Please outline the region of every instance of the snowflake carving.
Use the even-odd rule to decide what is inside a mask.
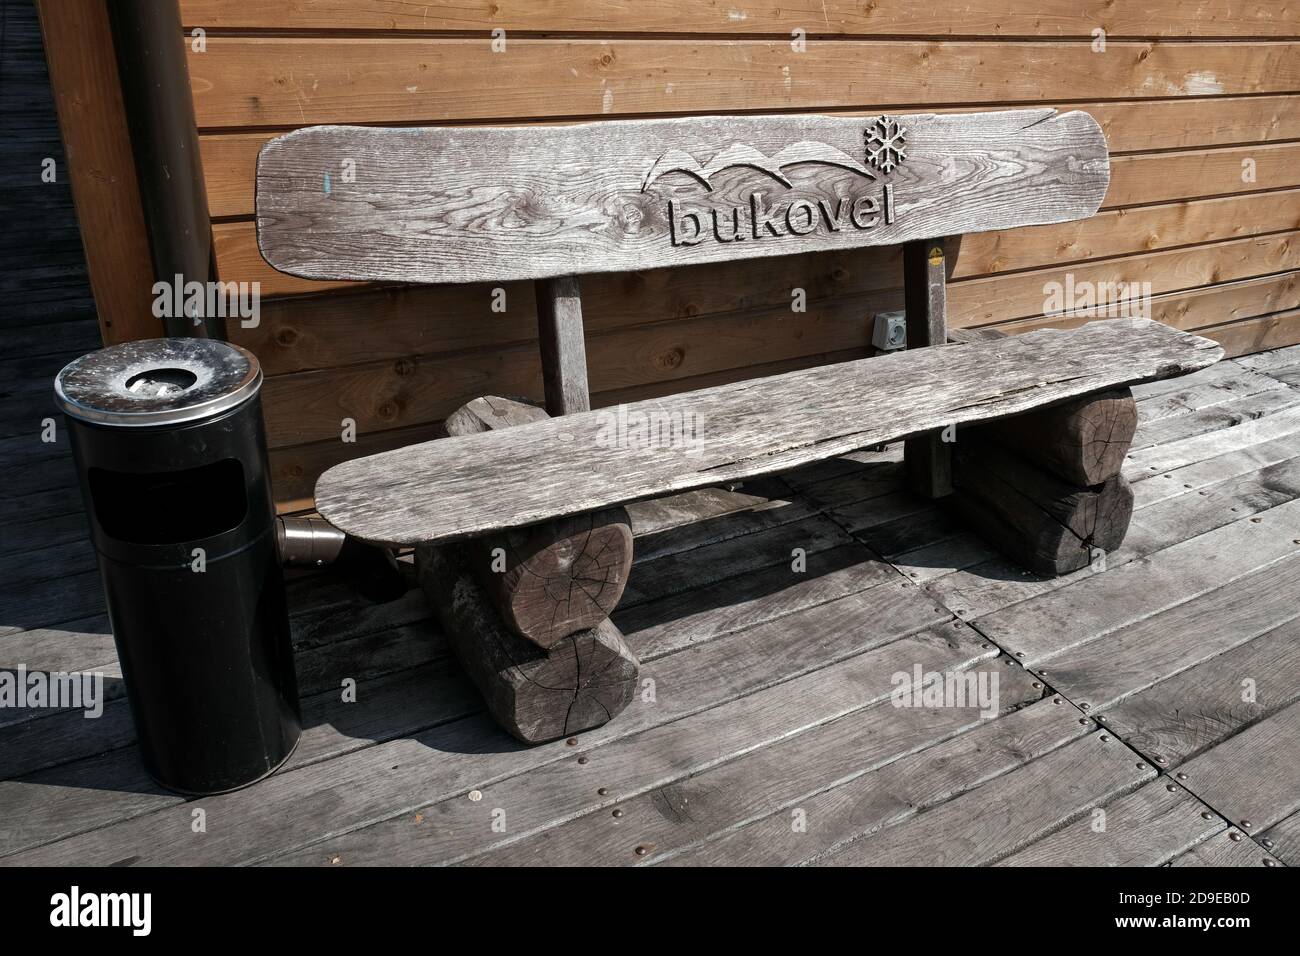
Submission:
[[[895,120],[882,114],[865,132],[866,158],[870,164],[886,173],[890,173],[907,158],[904,150],[906,130]]]

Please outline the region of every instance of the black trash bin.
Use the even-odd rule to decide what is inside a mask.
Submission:
[[[55,398],[65,415],[104,585],[110,619],[146,770],[164,787],[187,794],[215,794],[248,785],[272,773],[289,757],[300,736],[300,717],[282,573],[279,561],[260,401],[261,372],[255,356],[236,346],[212,339],[174,338],[122,343],[76,359],[58,374]]]

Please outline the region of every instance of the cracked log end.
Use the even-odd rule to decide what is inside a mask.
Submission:
[[[542,648],[551,648],[572,633],[595,627],[610,615],[623,594],[632,563],[633,539],[629,516],[624,508],[616,507],[490,535],[472,542],[468,551],[469,564],[507,628]],[[450,415],[444,427],[452,437],[519,426],[548,418],[546,411],[523,400],[487,396],[473,400]]]
[[[469,552],[474,571],[508,628],[543,648],[551,648],[573,632],[594,627],[610,616],[623,594],[632,565],[633,539],[628,513],[621,507],[557,520],[477,540],[472,545]]]
[[[1099,485],[1118,474],[1131,445],[1138,422],[1136,406],[1128,387],[1079,397],[1058,405],[998,420],[963,431],[963,437],[981,441],[990,439],[1024,456],[1068,482],[1080,486]]]
[[[464,546],[422,546],[416,550],[417,576],[464,668],[482,694],[493,717],[505,729],[524,743],[541,743],[600,726],[622,711],[631,701],[637,687],[639,663],[616,627],[606,619],[593,627],[566,636],[546,651],[505,628],[475,577],[469,571]]]

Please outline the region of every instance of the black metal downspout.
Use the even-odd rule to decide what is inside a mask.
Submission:
[[[175,281],[207,283],[215,279],[211,229],[178,0],[107,0],[123,97],[151,249],[155,279],[171,286]],[[225,322],[222,316],[163,315],[167,335],[225,338]]]

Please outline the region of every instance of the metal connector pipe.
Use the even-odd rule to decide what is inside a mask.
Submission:
[[[336,562],[347,540],[347,535],[319,516],[283,516],[276,519],[276,531],[282,565],[291,567],[322,566]]]

